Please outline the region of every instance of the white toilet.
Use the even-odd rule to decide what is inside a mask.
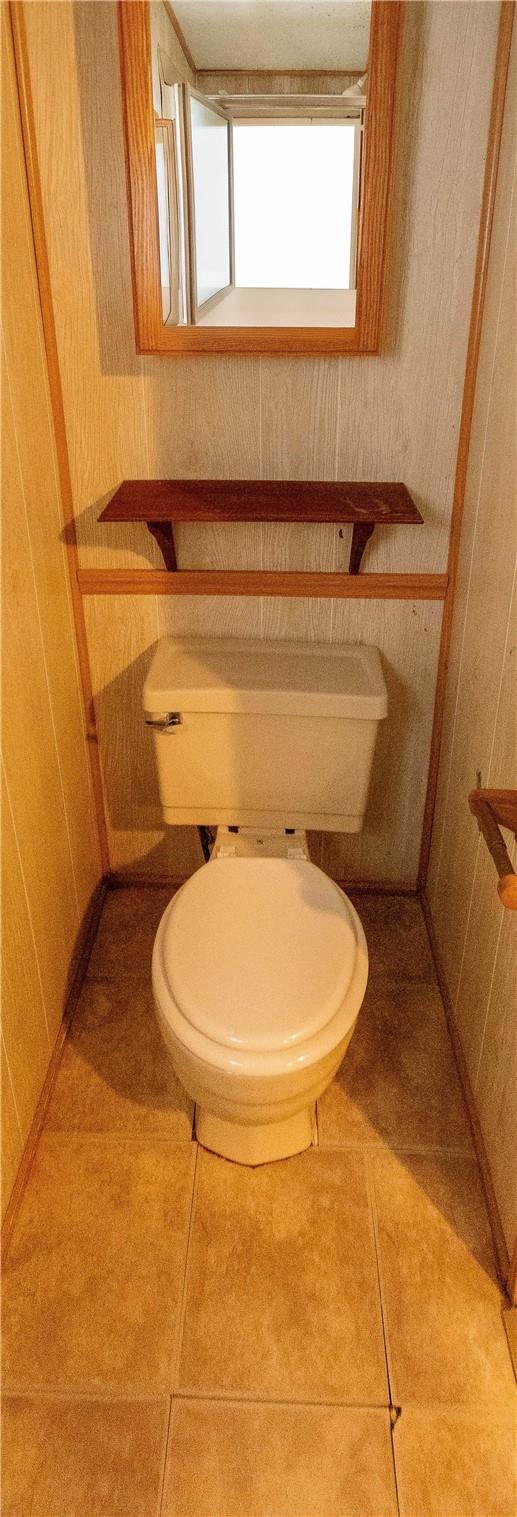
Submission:
[[[368,953],[360,918],[344,892],[309,860],[305,829],[359,832],[363,822],[378,722],[387,715],[387,695],[378,650],[360,645],[336,647],[228,640],[163,640],[158,643],[144,688],[144,712],[153,732],[163,814],[167,824],[195,824],[218,829],[210,858],[173,896],[159,924],[153,951],[152,984],[158,1019],[178,1077],[196,1104],[196,1132],[200,1143],[229,1159],[253,1165],[298,1153],[313,1142],[315,1101],[335,1075],[351,1038],[368,979]]]

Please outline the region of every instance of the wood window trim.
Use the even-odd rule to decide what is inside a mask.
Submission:
[[[372,354],[380,351],[385,277],[387,220],[391,164],[395,89],[402,0],[372,0],[372,10],[368,72],[369,83],[366,119],[361,233],[357,284],[356,323],[353,328],[270,327],[258,328],[178,326],[164,328],[161,318],[161,289],[159,259],[157,196],[154,163],[154,124],[151,79],[150,13],[148,0],[119,0],[118,10],[125,139],[134,319],[137,352],[169,355],[213,353],[344,354]]]

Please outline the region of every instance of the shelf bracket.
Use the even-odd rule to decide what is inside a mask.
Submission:
[[[371,522],[356,522],[353,527],[349,566],[349,574],[359,574],[362,557],[366,546],[374,530],[376,524]]]
[[[172,523],[164,521],[147,521],[148,530],[155,539],[161,551],[165,567],[169,571],[175,572],[178,566],[176,556]],[[364,550],[375,528],[375,523],[354,523],[352,534],[349,568],[348,572],[353,576],[359,573]]]
[[[173,572],[177,570],[177,563],[172,522],[162,521],[147,521],[148,530],[155,539],[161,551],[166,569]]]

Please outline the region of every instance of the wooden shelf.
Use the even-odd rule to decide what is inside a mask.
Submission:
[[[476,820],[494,861],[499,876],[498,893],[502,902],[507,908],[517,910],[517,878],[503,838],[500,831],[501,827],[512,831],[517,841],[517,790],[500,790],[478,789],[471,792],[468,797],[469,806]]]
[[[349,571],[353,576],[359,572],[363,553],[367,543],[377,525],[421,524],[423,519],[405,485],[401,483],[263,481],[251,480],[128,480],[121,484],[99,517],[100,522],[144,522],[160,547],[166,569],[176,573],[177,567],[173,529],[177,522],[279,522],[349,524],[353,526]]]

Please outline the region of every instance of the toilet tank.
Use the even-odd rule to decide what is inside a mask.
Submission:
[[[144,712],[154,746],[163,814],[166,823],[297,828],[358,832],[363,824],[378,724],[387,716],[387,694],[378,649],[361,645],[330,646],[237,640],[175,639],[167,636],[158,642],[144,687]]]

